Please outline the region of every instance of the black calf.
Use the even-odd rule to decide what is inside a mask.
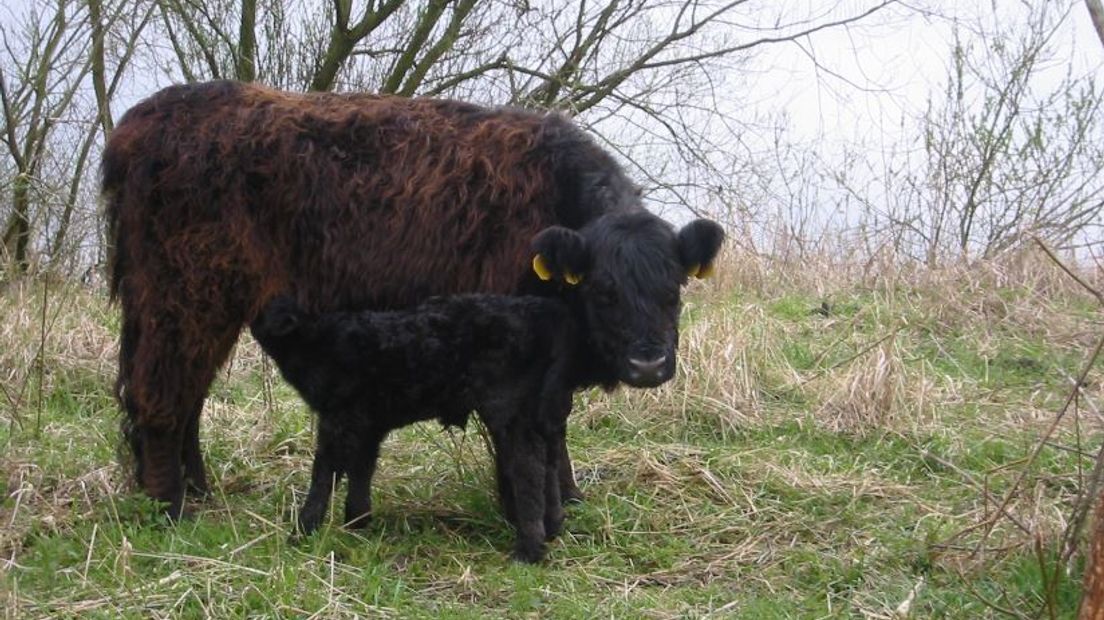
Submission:
[[[563,302],[543,298],[470,295],[432,300],[408,312],[329,313],[318,316],[306,316],[290,298],[276,298],[252,325],[253,336],[274,359],[282,374],[318,414],[318,442],[308,495],[297,520],[301,532],[310,533],[322,522],[335,480],[348,475],[345,520],[352,528],[364,525],[370,510],[370,483],[381,443],[389,431],[417,421],[435,418],[446,424],[463,424],[469,411],[476,410],[493,437],[500,499],[504,512],[519,533],[514,554],[519,561],[536,562],[544,556],[544,541],[558,535],[564,517],[557,478],[559,451],[573,392],[581,378],[571,369],[580,347],[579,335]]]
[[[563,521],[559,489],[575,490],[565,458],[563,435],[573,390],[590,385],[652,387],[674,376],[681,288],[689,276],[704,277],[710,272],[724,235],[717,223],[699,219],[678,230],[647,212],[601,216],[578,231],[560,227],[545,228],[534,240],[533,270],[560,301],[530,297],[464,296],[434,300],[408,312],[331,313],[309,318],[289,298],[273,300],[252,326],[254,336],[274,359],[285,377],[319,414],[318,444],[309,494],[299,516],[300,529],[309,533],[321,522],[335,480],[342,475],[350,477],[344,517],[353,526],[361,524],[369,511],[369,485],[381,442],[391,429],[433,417],[446,424],[459,424],[475,409],[492,434],[496,453],[496,469],[502,508],[519,533],[514,556],[529,562],[542,558],[544,540],[556,535]]]

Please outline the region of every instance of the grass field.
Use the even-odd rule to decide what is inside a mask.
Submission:
[[[1100,365],[1090,371],[1080,398],[1047,434],[1104,327],[1104,316],[1092,297],[1040,255],[1028,252],[972,267],[905,271],[883,264],[785,266],[732,256],[716,279],[692,285],[687,294],[678,377],[657,391],[581,392],[569,428],[569,443],[587,502],[570,507],[565,532],[541,566],[514,565],[507,558],[513,535],[496,509],[490,465],[478,428],[455,434],[428,423],[396,433],[386,442],[374,486],[375,520],[360,534],[331,525],[298,545],[288,542],[294,509],[306,488],[312,445],[310,413],[245,338],[206,402],[203,436],[215,497],[194,505],[196,518],[172,527],[158,518],[156,507],[129,488],[116,458],[118,411],[109,391],[115,374],[117,311],[98,293],[38,282],[9,287],[0,298],[0,606],[6,617],[594,617],[879,618],[1070,617],[1078,604],[1083,558],[1064,542],[1104,432],[1099,404],[1104,386]]]

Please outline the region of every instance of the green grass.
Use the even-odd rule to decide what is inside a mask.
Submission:
[[[828,291],[794,282],[756,290],[723,283],[690,291],[679,378],[659,390],[579,393],[568,439],[586,502],[569,507],[566,530],[541,566],[517,565],[507,558],[513,535],[497,510],[491,466],[475,424],[462,434],[426,424],[398,431],[386,442],[373,489],[374,519],[364,531],[349,532],[332,522],[304,541],[289,541],[294,512],[305,490],[313,444],[310,414],[245,340],[208,398],[202,434],[214,496],[192,504],[195,518],[173,526],[158,516],[158,507],[130,489],[116,459],[118,413],[111,394],[116,320],[102,298],[72,292],[48,338],[41,404],[37,397],[34,287],[0,297],[0,316],[18,336],[0,357],[5,391],[23,396],[0,411],[0,606],[6,617],[427,617],[438,618],[531,617],[768,618],[889,617],[908,599],[912,618],[999,617],[1004,609],[1069,617],[1077,607],[1081,557],[1061,569],[1051,596],[1044,587],[1069,510],[1101,435],[1100,423],[1085,415],[1063,422],[1051,442],[1083,453],[1046,446],[1029,466],[1025,463],[1061,402],[1100,319],[1077,295],[1043,298],[1029,289],[996,289],[984,299],[919,286],[892,294],[848,284]],[[1008,508],[1031,532],[999,518],[986,538],[978,526],[1023,473],[1024,479]],[[1087,390],[1099,401],[1102,380],[1096,369]],[[1048,560],[1041,565],[1033,545],[1037,537]],[[828,316],[810,311],[829,300]]]

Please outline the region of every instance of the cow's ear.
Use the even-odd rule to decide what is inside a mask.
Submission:
[[[532,261],[533,270],[542,281],[559,280],[573,286],[581,282],[590,267],[591,257],[586,241],[578,232],[561,226],[552,226],[540,232],[534,239],[532,245],[534,255]]]
[[[698,219],[688,224],[678,232],[678,248],[680,260],[686,271],[687,275],[700,278],[705,278],[712,274],[716,256],[724,239],[724,232],[720,225],[710,220],[704,219]]]

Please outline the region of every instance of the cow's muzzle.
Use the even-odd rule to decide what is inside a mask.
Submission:
[[[672,357],[666,354],[655,357],[643,358],[629,357],[627,362],[626,383],[635,387],[655,387],[669,380],[673,374],[674,366]]]

